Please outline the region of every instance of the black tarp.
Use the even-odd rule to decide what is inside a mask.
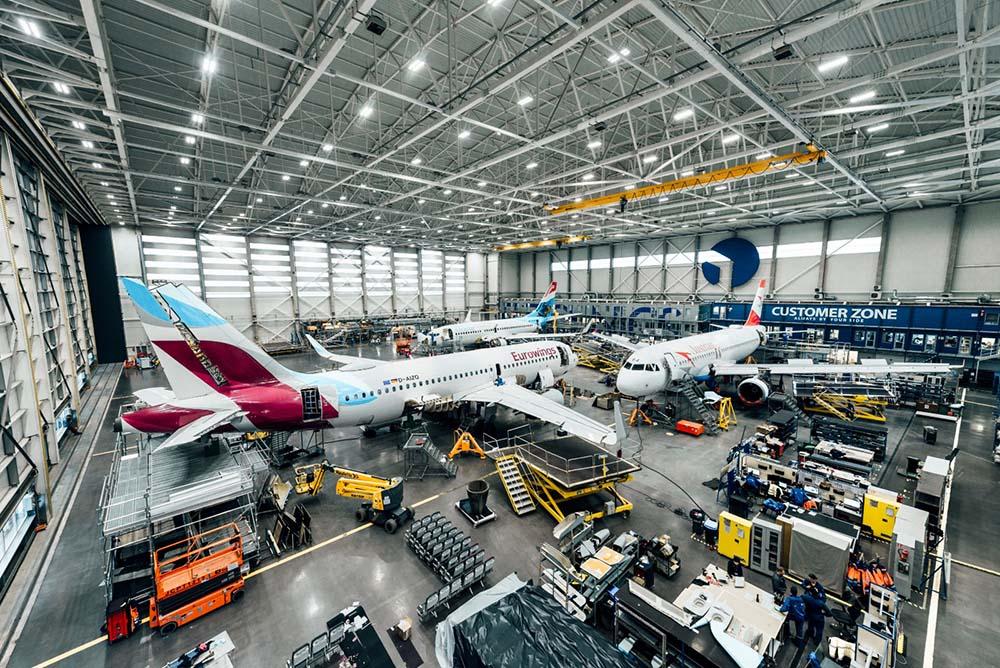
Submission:
[[[630,664],[616,647],[596,630],[568,614],[545,592],[535,586],[524,586],[457,624],[454,628],[455,646],[452,665],[457,668],[578,668],[585,667],[616,668],[630,668]]]

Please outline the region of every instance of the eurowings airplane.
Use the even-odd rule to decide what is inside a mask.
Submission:
[[[534,310],[527,315],[513,318],[488,321],[470,321],[471,311],[465,321],[435,328],[418,335],[418,342],[426,344],[433,348],[446,346],[457,347],[483,344],[504,345],[511,341],[544,338],[560,338],[576,336],[573,334],[540,334],[541,330],[556,318],[555,307],[557,281],[552,281],[546,292]],[[577,314],[566,314],[557,317],[564,318],[573,317]]]
[[[343,365],[338,370],[306,373],[291,370],[278,363],[184,286],[164,285],[151,290],[137,280],[122,278],[171,387],[142,390],[134,393],[146,406],[122,415],[115,427],[121,431],[171,435],[158,447],[187,444],[216,431],[288,431],[329,427],[385,425],[437,402],[465,402],[499,404],[553,424],[565,431],[599,445],[612,446],[619,436],[614,430],[522,386],[541,380],[541,386],[550,386],[577,363],[569,346],[559,342],[536,342],[408,360],[384,361],[330,353],[309,339],[323,357]]]
[[[761,279],[746,323],[718,330],[666,341],[643,347],[629,345],[616,340],[616,344],[633,350],[618,373],[617,388],[622,394],[634,397],[645,397],[664,391],[671,385],[687,379],[703,382],[715,376],[743,377],[737,386],[737,395],[746,404],[757,405],[766,400],[770,392],[770,384],[760,375],[777,376],[824,376],[847,375],[875,377],[909,373],[937,374],[950,372],[952,367],[946,364],[926,363],[889,363],[885,360],[866,360],[859,364],[814,364],[805,362],[770,364],[739,364],[768,341],[765,328],[760,324],[766,281]]]

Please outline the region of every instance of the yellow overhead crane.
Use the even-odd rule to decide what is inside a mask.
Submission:
[[[548,205],[546,209],[550,215],[581,211],[601,207],[620,205],[623,199],[628,202],[665,195],[692,188],[717,184],[760,175],[768,172],[800,167],[820,162],[826,157],[826,152],[811,145],[806,145],[803,151],[774,156],[741,165],[730,167],[656,184],[649,185],[598,197],[556,206]]]

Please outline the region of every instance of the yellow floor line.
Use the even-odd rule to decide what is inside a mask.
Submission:
[[[56,664],[75,655],[80,652],[107,641],[105,636],[101,636],[70,650],[67,651],[42,663],[36,665],[35,668],[45,668]]]
[[[343,539],[372,527],[373,523],[367,523],[289,555],[275,562],[268,564],[249,573],[245,577],[245,581],[272,569],[290,562]],[[98,645],[106,641],[106,636],[103,635],[38,664],[33,668],[44,668],[54,665],[90,648]],[[419,507],[440,498],[442,494],[435,494],[413,504],[411,508]],[[142,620],[142,623],[148,623],[148,618]]]
[[[113,453],[117,450],[109,450],[111,451],[106,451],[95,453],[92,454],[91,457],[106,456],[106,455],[115,454]]]

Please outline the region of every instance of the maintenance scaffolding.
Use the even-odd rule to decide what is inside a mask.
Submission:
[[[110,472],[105,478],[98,507],[98,520],[103,548],[105,597],[108,602],[123,599],[147,599],[154,591],[152,554],[161,547],[192,538],[209,530],[234,522],[239,529],[246,563],[255,563],[259,552],[256,495],[259,480],[269,467],[253,441],[214,438],[209,444],[194,444],[156,449],[163,439],[137,434],[117,434]],[[132,410],[134,406],[124,405],[119,413]]]
[[[616,486],[630,480],[642,466],[586,440],[573,436],[561,436],[545,439],[537,439],[532,432],[530,424],[508,431],[507,436],[498,439],[484,434],[483,444],[488,456],[499,463],[513,459],[524,487],[535,502],[542,507],[558,522],[564,520],[567,513],[579,510],[586,512],[588,520],[619,514],[627,517],[633,508],[633,503],[621,495]],[[511,497],[511,503],[516,509],[518,499]],[[509,497],[513,493],[505,481]]]

